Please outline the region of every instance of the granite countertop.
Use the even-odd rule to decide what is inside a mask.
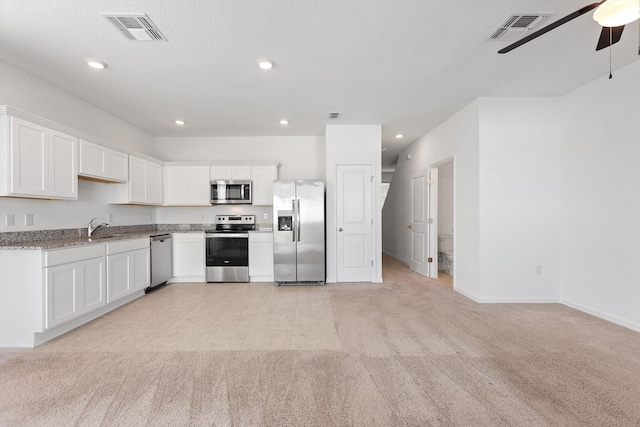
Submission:
[[[154,235],[170,233],[201,233],[215,227],[210,224],[164,224],[162,225],[128,226],[113,227],[99,230],[93,238],[89,239],[85,229],[43,230],[34,232],[12,233],[0,233],[0,250],[39,250],[58,249],[84,245],[90,245],[108,243],[116,241],[140,238],[147,238]],[[273,231],[270,225],[262,224],[257,224],[256,230],[250,232],[255,233],[269,233]]]

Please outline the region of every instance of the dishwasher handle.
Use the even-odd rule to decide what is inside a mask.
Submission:
[[[163,235],[158,235],[150,236],[152,242],[157,241],[163,242],[167,240],[171,240],[171,234],[161,234]]]

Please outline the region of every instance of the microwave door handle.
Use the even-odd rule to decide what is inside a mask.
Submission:
[[[300,211],[301,213],[300,204],[300,199],[297,199],[297,210],[296,214],[297,222],[297,237],[298,243],[300,240],[301,230],[301,226]]]

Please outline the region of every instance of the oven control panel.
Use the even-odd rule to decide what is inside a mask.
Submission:
[[[215,220],[216,224],[255,224],[255,215],[216,215]]]

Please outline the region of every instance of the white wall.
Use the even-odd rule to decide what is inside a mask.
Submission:
[[[8,105],[92,135],[129,150],[153,156],[155,149],[155,138],[129,124],[34,77],[0,61],[0,105]],[[107,184],[79,180],[79,201],[54,201],[31,199],[0,198],[0,219],[4,219],[4,214],[11,213],[15,214],[16,225],[12,227],[5,226],[4,221],[0,220],[0,232],[29,231],[45,229],[76,228],[85,227],[90,218],[99,217],[102,221],[106,221],[108,214],[113,214],[113,225],[129,225],[151,223],[155,222],[155,207],[119,206],[107,205]],[[34,226],[25,226],[24,217],[26,213],[34,214]]]
[[[613,79],[602,78],[564,97],[563,102],[566,122],[562,150],[563,207],[562,212],[562,244],[561,248],[562,270],[560,297],[564,303],[617,322],[637,330],[640,330],[640,179],[640,77],[640,60],[615,72]]]
[[[560,249],[561,163],[562,122],[559,98],[480,98],[480,145],[479,149],[480,193],[480,289],[479,296],[481,301],[557,301],[560,278]],[[536,266],[541,266],[543,274],[537,275]],[[463,264],[457,263],[456,270],[466,268]]]
[[[97,217],[100,222],[107,222],[111,213],[111,225],[127,225],[154,224],[157,216],[155,207],[128,205],[107,205],[108,189],[109,184],[83,180],[79,180],[78,187],[79,192],[78,199],[74,201],[9,198],[0,198],[0,232],[32,231],[37,230],[75,228],[85,228],[90,219]],[[11,227],[4,226],[4,216],[7,212],[15,215],[15,226]],[[34,215],[34,226],[26,226],[24,215],[29,213]]]
[[[454,220],[454,237],[455,259],[454,285],[455,289],[473,298],[477,298],[479,287],[478,261],[479,257],[479,179],[478,159],[479,139],[479,102],[475,101],[413,144],[400,154],[394,175],[383,211],[383,247],[384,251],[408,264],[410,257],[409,232],[405,225],[410,224],[411,199],[410,180],[415,174],[455,156],[454,174],[456,214]],[[411,154],[411,160],[407,159],[407,154]],[[460,263],[464,268],[459,268]]]
[[[337,249],[336,242],[336,180],[338,164],[371,164],[374,177],[372,196],[375,201],[372,211],[374,234],[373,250],[374,262],[374,276],[371,282],[382,282],[382,247],[381,192],[376,190],[380,188],[381,180],[381,125],[347,126],[330,125],[326,127],[326,210],[327,214],[326,223],[327,234],[326,238],[327,282],[331,283],[336,282]]]
[[[215,223],[215,215],[231,215],[236,214],[255,215],[257,224],[272,224],[272,206],[234,205],[218,205],[220,206],[194,207],[157,207],[157,224],[211,224]],[[263,218],[266,214],[267,218]]]
[[[116,145],[151,156],[155,156],[155,137],[112,115],[10,65],[0,61],[0,105],[7,105],[61,124],[105,140]]]
[[[190,138],[164,137],[157,138],[157,158],[166,161],[207,161],[225,163],[250,164],[263,162],[280,163],[279,179],[325,179],[325,144],[324,137],[308,136],[292,136],[290,137],[194,137]]]

